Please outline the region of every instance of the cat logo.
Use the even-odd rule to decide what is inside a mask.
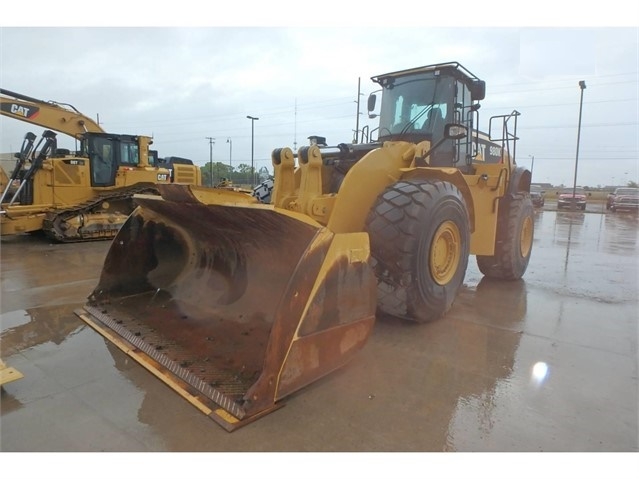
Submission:
[[[10,113],[24,118],[30,118],[34,116],[38,111],[38,109],[24,106],[17,104],[10,104]]]
[[[165,173],[158,173],[157,178],[158,181],[168,181],[169,179],[169,175]]]

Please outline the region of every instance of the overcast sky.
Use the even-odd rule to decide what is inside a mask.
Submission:
[[[4,15],[0,23],[0,87],[33,97],[71,104],[88,116],[97,118],[107,132],[151,135],[160,156],[184,156],[203,166],[210,159],[210,137],[215,138],[212,148],[213,161],[251,164],[251,122],[246,115],[255,116],[254,155],[256,168],[271,167],[270,156],[273,148],[303,146],[310,135],[326,136],[329,145],[351,141],[356,124],[358,78],[361,82],[360,126],[376,124],[366,115],[366,97],[376,89],[369,77],[387,72],[440,62],[457,61],[487,83],[487,93],[480,112],[480,128],[487,131],[489,116],[519,111],[517,163],[533,168],[533,181],[573,185],[580,101],[579,80],[585,81],[577,184],[594,186],[638,181],[639,81],[639,29],[623,18],[600,27],[585,15],[587,26],[569,21],[538,27],[518,21],[524,26],[510,27],[508,18],[492,22],[491,12],[464,18],[457,27],[452,11],[438,28],[430,16],[421,27],[418,15],[410,15],[405,26],[399,16],[410,8],[392,12],[393,3],[380,3],[373,20],[347,27],[352,11],[330,10],[335,2],[320,3],[315,10],[287,11],[280,21],[274,11],[267,22],[254,21],[259,11],[227,21],[206,21],[216,14],[188,5],[178,14],[163,17],[158,26],[134,27],[145,12],[115,4],[105,24],[99,18],[104,6],[89,11],[82,2],[77,2],[84,17],[58,20],[47,17],[50,7],[32,8],[27,27],[5,20],[9,18],[23,20],[26,12],[22,3],[15,16]],[[40,134],[43,129],[0,116],[0,153],[17,151],[27,130]],[[639,26],[639,8],[629,5],[625,12]],[[60,133],[58,146],[74,149],[73,141]],[[606,9],[615,10],[615,2],[607,2]],[[96,25],[125,25],[100,28]]]

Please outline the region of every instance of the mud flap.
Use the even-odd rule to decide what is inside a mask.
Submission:
[[[163,191],[161,197],[136,197],[139,206],[116,236],[106,257],[100,280],[85,307],[75,312],[78,316],[230,432],[279,407],[281,399],[345,364],[365,344],[374,324],[376,285],[369,263],[368,236],[364,233],[335,234],[307,217],[265,205],[228,202],[228,197],[197,198],[181,185],[170,185],[172,189]]]

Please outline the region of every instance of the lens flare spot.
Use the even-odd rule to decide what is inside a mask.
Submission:
[[[547,377],[549,369],[548,366],[545,362],[538,362],[533,365],[532,371],[532,379],[538,384],[543,383]]]

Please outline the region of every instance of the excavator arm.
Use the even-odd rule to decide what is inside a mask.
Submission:
[[[30,123],[35,125],[69,135],[77,139],[81,138],[84,133],[106,133],[93,119],[84,115],[71,105],[36,99],[25,95],[0,88],[0,113],[5,116]]]

